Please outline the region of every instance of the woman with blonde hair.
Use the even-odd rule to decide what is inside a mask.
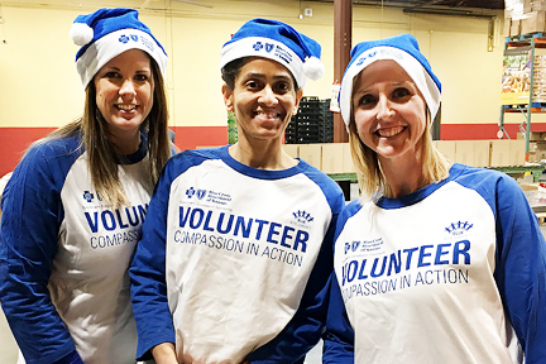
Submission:
[[[101,9],[91,14],[77,17],[71,29],[72,40],[81,47],[76,57],[76,65],[86,91],[85,110],[82,118],[63,127],[31,146],[14,172],[4,191],[0,237],[0,296],[2,306],[25,361],[29,363],[135,364],[137,335],[130,299],[128,267],[136,246],[155,182],[172,151],[168,136],[166,99],[163,79],[167,62],[167,55],[148,27],[139,21],[137,10],[120,9]]]
[[[536,218],[519,186],[511,177],[496,171],[449,163],[433,146],[430,128],[440,102],[440,83],[412,35],[404,34],[390,38],[360,43],[352,50],[352,59],[344,75],[340,99],[342,116],[348,126],[352,154],[358,173],[363,196],[349,204],[338,217],[334,245],[334,266],[323,363],[441,363],[450,364],[483,363],[511,364],[516,363],[539,364],[546,360],[546,245]]]

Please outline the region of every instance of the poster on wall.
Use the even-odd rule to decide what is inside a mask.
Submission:
[[[502,105],[516,105],[527,104],[529,101],[529,92],[531,81],[531,62],[532,54],[530,49],[526,47],[526,49],[518,49],[505,53],[503,59],[502,89],[501,98]]]

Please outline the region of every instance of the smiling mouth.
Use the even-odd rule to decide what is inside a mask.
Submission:
[[[391,137],[396,135],[402,132],[402,131],[406,128],[402,126],[398,126],[396,127],[388,128],[384,129],[380,129],[375,132],[375,133],[381,137]]]
[[[125,111],[131,111],[135,110],[138,106],[139,105],[132,105],[134,104],[129,105],[117,104],[115,106],[118,110]]]
[[[262,117],[269,120],[279,119],[281,118],[281,114],[275,111],[266,112],[262,111],[257,111],[253,112],[253,114],[254,117]]]

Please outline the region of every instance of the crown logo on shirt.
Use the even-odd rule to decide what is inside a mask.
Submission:
[[[455,223],[453,223],[449,226],[445,228],[448,233],[455,236],[461,235],[472,228],[474,224],[472,224],[467,221],[463,222],[459,221]]]
[[[293,214],[293,215],[299,223],[303,223],[304,224],[309,223],[315,219],[310,215],[310,214],[303,210],[299,210],[296,212],[291,213]]]

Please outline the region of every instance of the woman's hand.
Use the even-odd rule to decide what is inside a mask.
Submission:
[[[169,342],[159,344],[152,349],[152,354],[157,364],[179,364],[176,355],[174,344]]]

